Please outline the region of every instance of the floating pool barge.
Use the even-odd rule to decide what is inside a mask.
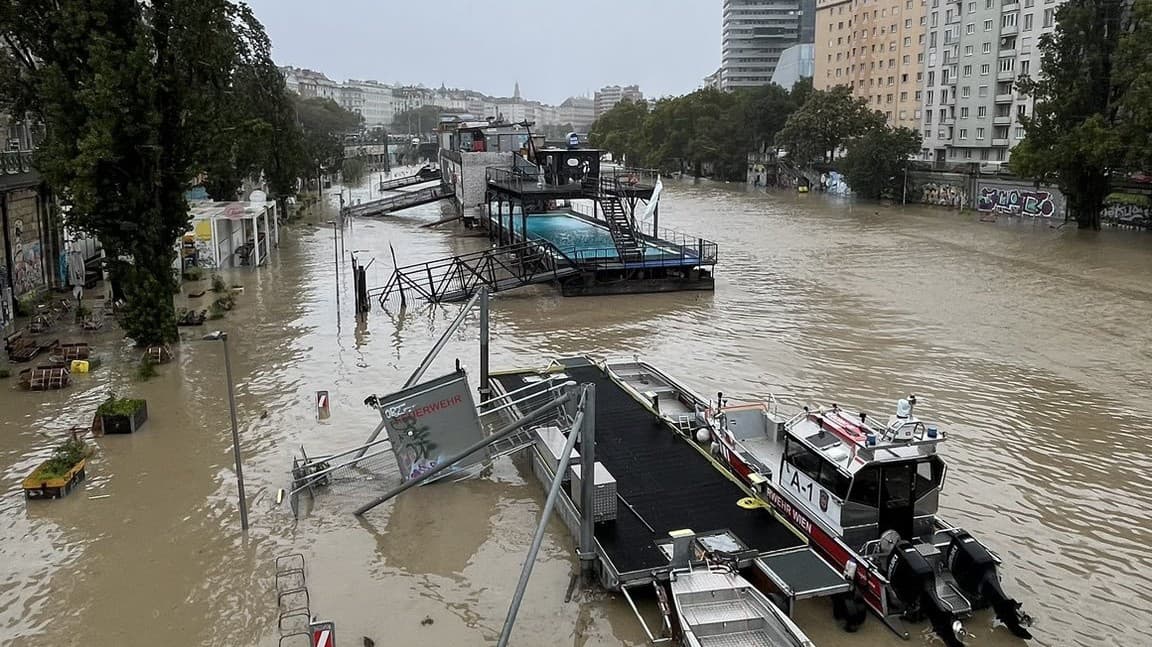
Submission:
[[[619,168],[600,170],[600,150],[551,148],[510,154],[509,168],[485,167],[485,195],[481,215],[464,217],[467,224],[485,229],[493,245],[490,249],[397,268],[388,284],[369,293],[380,300],[418,298],[434,302],[465,301],[483,287],[496,292],[537,284],[552,284],[565,296],[578,296],[714,290],[713,271],[718,259],[718,246],[713,242],[659,227],[659,196],[662,190],[658,176],[651,171]]]

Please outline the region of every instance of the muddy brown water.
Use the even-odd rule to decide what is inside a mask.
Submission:
[[[736,398],[776,394],[790,401],[850,402],[872,411],[887,411],[901,394],[917,392],[922,413],[952,434],[942,451],[951,466],[941,504],[945,518],[968,528],[1003,555],[1005,584],[1035,617],[1035,645],[1152,645],[1152,603],[1147,586],[1152,526],[1149,436],[1152,432],[1152,237],[1126,232],[1084,233],[1030,221],[979,222],[975,216],[919,209],[857,208],[811,196],[750,194],[731,186],[670,184],[661,222],[720,243],[716,292],[564,300],[543,288],[501,296],[493,305],[493,367],[533,366],[562,354],[642,355],[706,393],[722,390]],[[371,314],[366,326],[351,320],[350,273],[341,273],[343,314],[336,320],[332,231],[300,224],[285,229],[283,244],[267,267],[226,276],[245,288],[237,309],[218,326],[230,330],[252,529],[243,536],[237,514],[221,348],[187,332],[174,361],[146,384],[132,381],[134,353],[111,330],[88,336],[107,364],[61,393],[33,394],[13,390],[11,378],[0,392],[0,645],[276,645],[273,558],[298,551],[307,557],[311,612],[337,622],[339,643],[474,645],[495,643],[543,499],[540,489],[517,463],[504,459],[482,480],[416,489],[357,521],[348,505],[384,483],[318,496],[311,513],[299,520],[275,501],[295,450],[330,451],[356,445],[379,419],[361,400],[399,386],[460,306]],[[619,596],[581,592],[564,602],[574,564],[568,535],[552,523],[513,637],[514,645],[642,645],[645,638]],[[18,485],[64,428],[85,421],[108,391],[148,398],[151,420],[134,436],[100,438],[86,485],[62,501],[25,503]],[[387,220],[355,223],[344,244],[374,258],[369,283],[385,282],[391,243],[401,264],[474,249],[485,242],[418,227],[440,216],[434,205]],[[818,645],[899,645],[899,640],[873,618],[852,636],[834,627],[827,602],[804,602],[796,618]],[[447,372],[456,358],[476,368],[475,325],[454,336],[431,373]],[[967,622],[971,645],[1018,645],[985,613]],[[332,418],[317,422],[312,398],[319,388],[332,392]],[[914,629],[911,644],[940,644],[922,625]]]

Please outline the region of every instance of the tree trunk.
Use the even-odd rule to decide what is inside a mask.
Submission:
[[[1069,196],[1069,209],[1072,215],[1076,220],[1079,229],[1101,230],[1101,212],[1103,208],[1103,204],[1110,190],[1110,181],[1107,175],[1100,173],[1093,173],[1084,175],[1076,184],[1074,196]]]

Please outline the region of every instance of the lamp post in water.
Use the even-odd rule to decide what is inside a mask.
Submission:
[[[233,449],[238,486],[238,496],[242,530],[246,532],[248,527],[247,505],[246,501],[239,441],[236,407],[234,391],[234,387],[227,341],[229,335],[224,331],[215,331],[203,337],[204,341],[221,341],[223,345],[232,433]]]

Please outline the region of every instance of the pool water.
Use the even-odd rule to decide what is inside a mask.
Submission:
[[[561,212],[562,213],[529,214],[527,227],[529,238],[546,240],[565,253],[579,252],[583,258],[595,257],[602,258],[616,258],[617,254],[610,231],[605,227],[599,226],[577,217]],[[667,255],[679,255],[679,252],[666,249],[649,244],[644,244],[645,257],[659,257]],[[515,229],[519,234],[523,221],[517,218],[514,225]]]

